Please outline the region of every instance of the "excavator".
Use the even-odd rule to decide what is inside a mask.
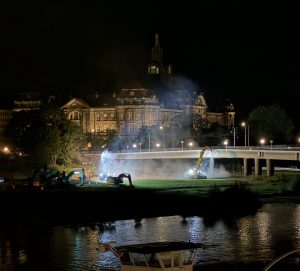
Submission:
[[[191,169],[190,170],[189,172],[190,178],[201,179],[206,179],[207,177],[203,171],[201,169],[204,157],[203,157],[206,150],[209,149],[211,150],[211,148],[207,146],[206,146],[201,150],[196,166]]]
[[[130,187],[134,187],[132,183],[131,176],[129,173],[122,173],[115,177],[111,176],[110,175],[107,179],[108,184],[109,183],[113,183],[115,185],[121,185],[119,184],[123,183],[123,179],[126,178],[128,179],[129,185]]]
[[[101,174],[100,180],[103,181],[104,181],[109,184],[113,184],[118,186],[122,183],[123,183],[125,178],[127,178],[129,183],[129,187],[134,188],[134,186],[132,182],[131,175],[128,173],[122,173],[117,176],[105,175]],[[65,177],[66,183],[71,183],[75,185],[79,186],[83,185],[86,181],[86,177],[85,174],[84,169],[74,169]]]

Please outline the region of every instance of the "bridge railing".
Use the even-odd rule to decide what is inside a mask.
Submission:
[[[219,145],[221,146],[211,146],[212,151],[213,150],[243,150],[274,151],[300,151],[300,147],[298,146],[276,145],[270,146],[272,145],[256,146],[225,146]],[[186,152],[189,151],[193,151],[197,150],[201,151],[204,147],[187,147],[185,148],[180,147],[176,148],[162,148],[140,149],[130,149],[114,151],[110,151],[108,152],[115,153],[136,153],[141,152],[145,153],[150,152],[170,152],[177,151],[175,152],[182,151]],[[89,154],[87,155],[91,155],[93,154],[98,155],[104,151],[86,151],[82,153],[82,155]]]

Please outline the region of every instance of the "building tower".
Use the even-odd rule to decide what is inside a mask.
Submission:
[[[150,62],[147,66],[147,75],[151,77],[156,80],[164,81],[172,75],[172,66],[170,65],[164,66],[163,62],[163,58],[162,49],[160,46],[159,40],[159,36],[156,32],[155,36],[154,47],[152,47],[151,54]]]

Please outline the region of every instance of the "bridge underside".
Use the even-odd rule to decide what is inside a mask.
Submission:
[[[97,164],[100,165],[100,171],[104,173],[108,173],[112,175],[117,175],[124,172],[129,173],[135,178],[151,179],[160,178],[172,179],[177,178],[190,178],[189,170],[194,167],[197,163],[201,149],[199,150],[152,151],[113,153],[106,152],[101,154],[93,154],[94,160],[97,156]],[[231,173],[241,172],[246,176],[252,174],[252,170],[256,176],[262,175],[263,168],[266,168],[267,176],[274,176],[275,166],[281,166],[282,163],[286,162],[300,166],[300,158],[299,151],[289,151],[285,150],[281,151],[265,150],[239,149],[212,149],[205,151],[203,169],[208,178],[223,178],[230,177]]]
[[[244,158],[243,161],[243,170],[244,176],[246,176],[252,174],[252,170],[253,164],[254,161],[254,166],[255,176],[263,175],[262,174],[262,169],[264,165],[263,164],[265,161],[265,165],[267,170],[267,176],[273,176],[275,171],[275,164],[273,160],[269,159],[263,160],[265,159],[257,159],[259,158],[250,159]]]

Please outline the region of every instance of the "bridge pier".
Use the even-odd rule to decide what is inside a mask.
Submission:
[[[274,164],[271,159],[266,159],[267,175],[268,176],[274,176]]]
[[[256,158],[254,158],[255,175],[256,176],[262,175],[262,168],[260,159]]]
[[[248,160],[249,160],[251,159],[244,158],[243,161],[243,166],[244,176],[250,175],[252,171],[252,167],[253,166],[249,165],[250,164]]]

